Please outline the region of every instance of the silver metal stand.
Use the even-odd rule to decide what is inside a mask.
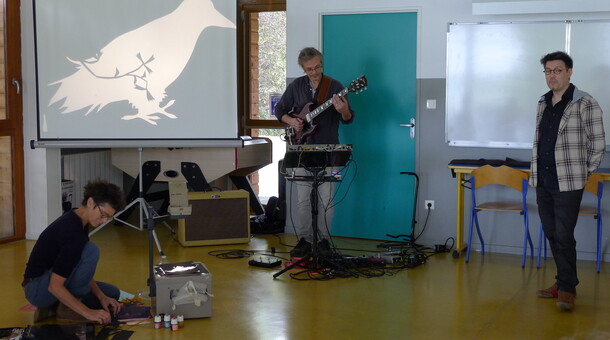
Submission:
[[[142,156],[143,148],[138,146],[139,182],[139,193],[138,197],[128,204],[124,209],[119,212],[115,213],[115,217],[107,221],[103,224],[93,230],[89,234],[90,237],[114,220],[118,221],[142,232],[145,228],[145,219],[148,220],[151,216],[148,215],[152,212],[152,218],[161,217],[144,198],[142,172]],[[136,204],[139,204],[139,227],[117,217]],[[161,262],[165,262],[166,257],[159,243],[156,233],[153,228],[152,234],[161,258]],[[162,223],[173,232],[172,228],[164,220]]]

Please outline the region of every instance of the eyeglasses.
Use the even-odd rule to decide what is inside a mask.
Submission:
[[[304,68],[304,71],[307,73],[313,73],[321,69],[323,65],[319,64],[318,65],[312,68]]]
[[[96,205],[100,213],[101,217],[101,219],[106,220],[107,220],[112,217],[110,216],[101,210],[100,206],[98,205]]]
[[[552,73],[556,75],[562,74],[561,73],[566,70],[560,68],[556,68],[552,70],[548,69],[543,70],[544,74],[546,75],[550,75]]]

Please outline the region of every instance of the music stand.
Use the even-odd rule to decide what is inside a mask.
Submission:
[[[312,183],[311,202],[312,226],[312,250],[299,260],[294,262],[289,266],[278,272],[273,275],[274,279],[289,270],[306,262],[311,258],[316,270],[322,259],[339,266],[327,257],[321,255],[318,250],[318,186],[325,182],[340,182],[339,178],[325,174],[325,168],[335,166],[345,166],[351,155],[351,147],[347,148],[327,145],[316,147],[304,145],[300,147],[290,149],[286,152],[283,163],[286,168],[304,168],[310,172],[311,176],[298,176],[286,177],[290,181],[306,181]],[[353,272],[351,275],[357,277]]]

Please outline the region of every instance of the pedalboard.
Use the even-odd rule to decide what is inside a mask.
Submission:
[[[401,263],[403,259],[402,258],[401,253],[397,251],[391,251],[387,252],[379,253],[370,258],[371,261],[384,262],[388,264],[396,264]]]

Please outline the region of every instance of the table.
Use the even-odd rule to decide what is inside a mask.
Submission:
[[[456,236],[455,249],[453,253],[453,257],[459,257],[461,251],[466,249],[467,245],[464,241],[464,188],[462,184],[465,180],[465,175],[470,174],[475,169],[479,167],[478,165],[469,165],[449,164],[448,167],[452,172],[452,176],[456,178],[457,185],[456,208]],[[599,168],[596,172],[601,174],[605,181],[610,181],[610,168]],[[529,173],[530,169],[528,168],[514,167],[518,169]]]

